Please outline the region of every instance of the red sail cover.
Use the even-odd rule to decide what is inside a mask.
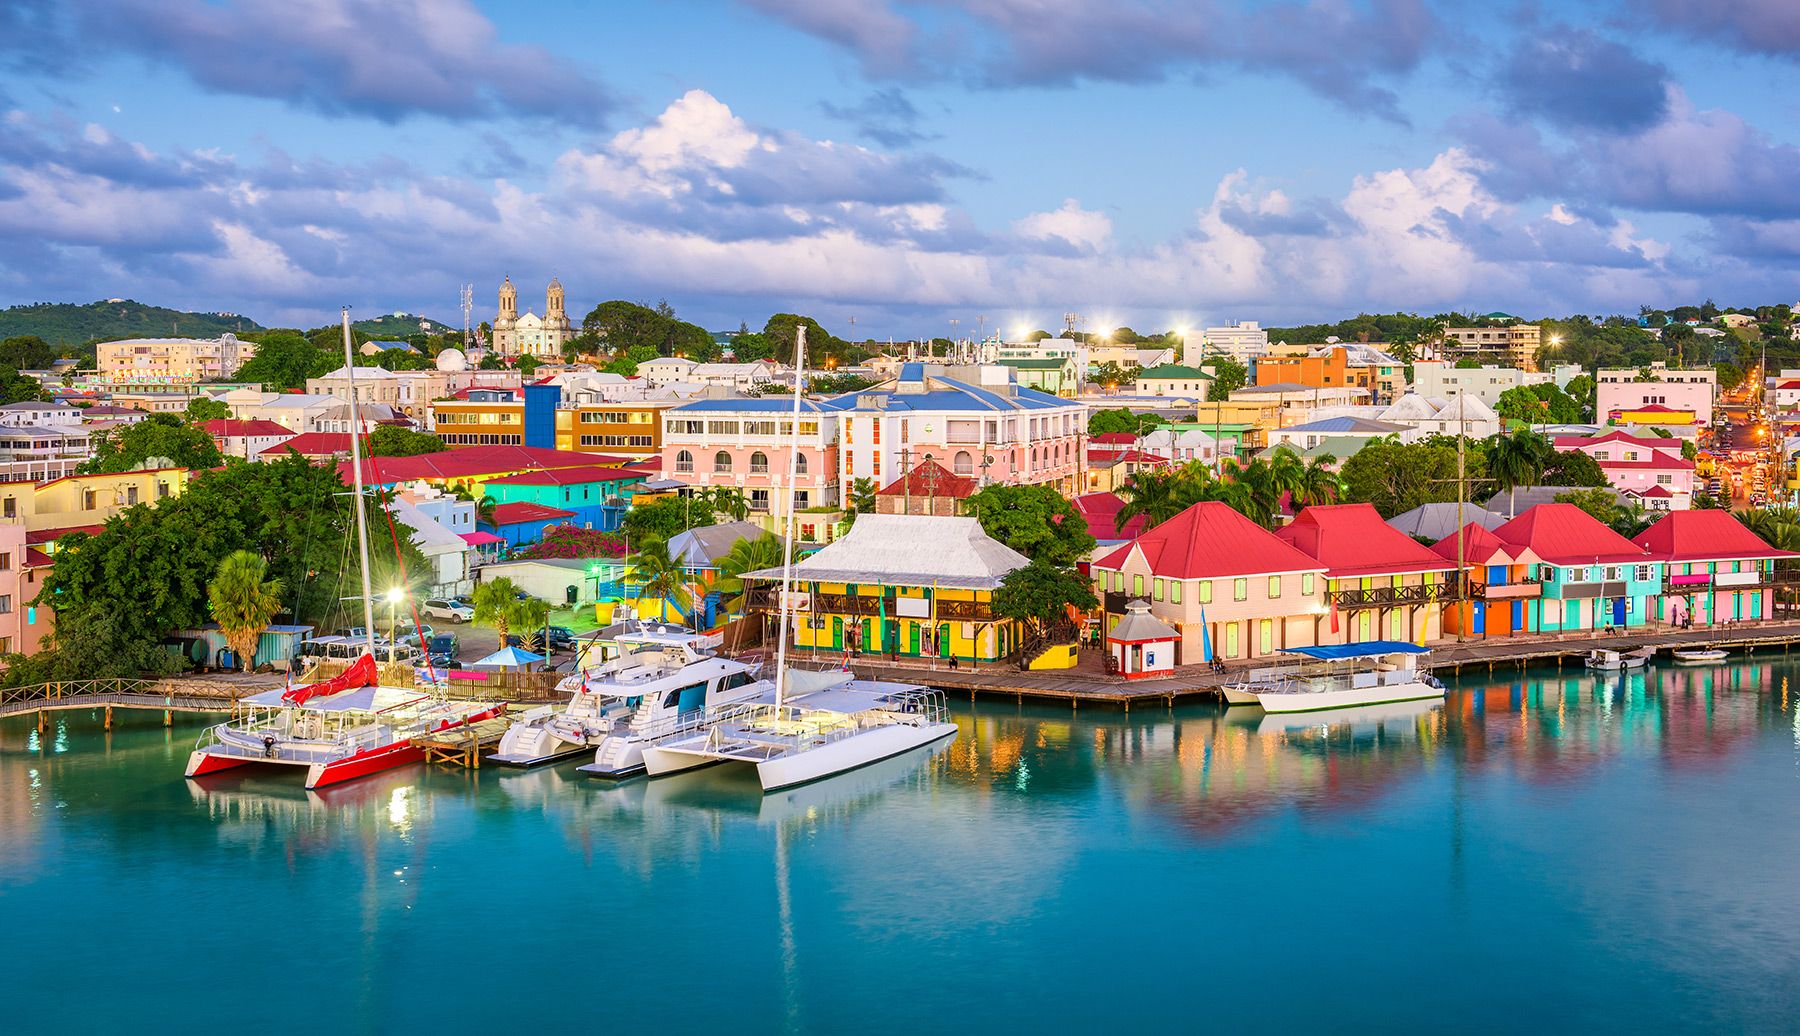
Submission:
[[[299,706],[315,696],[330,696],[344,691],[373,685],[378,682],[376,662],[372,656],[366,653],[340,675],[327,680],[290,689],[282,695],[282,700]]]

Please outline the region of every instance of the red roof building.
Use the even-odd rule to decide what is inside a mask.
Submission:
[[[643,477],[642,473],[629,466],[618,467],[592,465],[585,467],[559,468],[538,471],[531,471],[488,479],[483,484],[498,485],[561,486],[603,482],[628,481]]]
[[[514,502],[496,505],[493,511],[493,524],[497,526],[515,525],[530,522],[557,520],[575,517],[575,512],[563,509],[527,502]]]
[[[974,494],[979,489],[974,479],[954,474],[934,460],[925,460],[905,475],[877,491],[877,512],[885,514],[912,514],[954,517],[959,514],[960,501]]]
[[[200,427],[216,440],[228,437],[291,437],[296,433],[277,423],[266,419],[216,419],[203,422]]]
[[[1771,546],[1723,509],[1674,511],[1638,535],[1633,542],[1666,565],[1663,592],[1658,600],[1660,620],[1682,626],[1772,618],[1774,593],[1768,586],[1776,560],[1800,556]]]
[[[1143,533],[1147,518],[1143,515],[1134,515],[1121,529],[1117,523],[1117,516],[1126,504],[1119,496],[1110,492],[1098,492],[1077,496],[1071,501],[1086,522],[1090,533],[1101,543],[1113,542],[1134,539]]]
[[[1199,502],[1167,521],[1099,558],[1094,568],[1121,569],[1134,552],[1143,558],[1153,574],[1174,579],[1196,579],[1324,571],[1324,566],[1220,501]]]
[[[1636,564],[1653,560],[1644,549],[1634,544],[1573,504],[1547,503],[1535,506],[1492,530],[1495,536],[1513,548],[1529,548],[1543,563],[1560,566]]]
[[[258,457],[263,460],[279,460],[285,458],[290,451],[297,453],[303,458],[316,461],[347,457],[351,454],[350,434],[346,433],[309,432],[296,435],[260,451]],[[365,466],[370,460],[365,457]]]
[[[418,481],[444,485],[458,483],[474,485],[495,477],[548,469],[597,466],[619,467],[631,459],[584,452],[509,445],[486,445],[465,447],[437,453],[406,457],[375,458],[365,462],[364,474],[367,484],[383,486]],[[349,464],[340,464],[340,473],[347,485],[352,481]]]
[[[1556,436],[1552,443],[1558,451],[1578,450],[1594,456],[1596,460],[1634,459],[1628,455],[1641,449],[1680,457],[1683,440],[1674,438],[1634,436],[1624,431],[1614,430],[1595,436]]]
[[[1284,541],[1323,564],[1333,579],[1448,571],[1454,570],[1454,564],[1447,564],[1435,551],[1388,525],[1370,503],[1308,506],[1292,522],[1275,533]]]
[[[1772,547],[1727,511],[1714,509],[1674,512],[1664,517],[1631,541],[1658,559],[1670,563],[1690,563],[1774,559],[1796,557],[1800,554]]]

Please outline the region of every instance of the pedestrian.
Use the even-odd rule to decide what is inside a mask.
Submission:
[[[950,670],[955,671],[958,669],[958,658],[953,654],[949,656],[949,666]]]

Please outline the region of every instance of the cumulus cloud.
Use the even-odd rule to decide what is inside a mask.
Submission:
[[[472,118],[506,115],[551,117],[577,125],[597,126],[614,106],[610,94],[586,73],[539,47],[501,42],[494,24],[468,0],[222,0],[68,0],[75,27],[62,46],[77,54],[99,46],[133,53],[153,63],[178,69],[204,88],[218,92],[272,98],[330,115],[363,115],[392,123],[413,115]]]
[[[750,6],[848,50],[874,78],[908,77],[952,67],[968,68],[974,83],[993,86],[1066,85],[1082,80],[1139,82],[1224,68],[1280,74],[1292,78],[1337,104],[1402,121],[1396,94],[1381,81],[1416,69],[1440,34],[1440,26],[1423,0],[1280,0],[1252,6],[1213,0],[967,0],[959,4],[900,4],[884,0],[742,0]]]
[[[1661,120],[1667,111],[1667,69],[1643,58],[1627,47],[1584,30],[1553,26],[1520,38],[1500,71],[1497,82],[1509,107],[1519,114],[1541,117],[1555,125],[1623,132],[1643,130]]]
[[[862,136],[886,147],[899,148],[923,142],[932,138],[917,128],[922,115],[903,91],[897,88],[886,88],[873,91],[854,104],[841,106],[829,101],[821,102],[820,108],[828,116],[851,125]]]
[[[1485,161],[1453,148],[1424,163],[1350,177],[1339,196],[1296,198],[1237,169],[1197,197],[1189,224],[1155,244],[1121,241],[1111,215],[1072,199],[1046,211],[1020,212],[999,232],[983,232],[947,192],[944,179],[894,156],[750,125],[716,98],[696,91],[591,150],[569,151],[543,186],[431,176],[392,158],[345,166],[273,151],[253,161],[221,154],[160,153],[85,124],[8,119],[0,145],[0,237],[20,246],[0,253],[0,296],[29,299],[119,294],[250,313],[261,320],[324,320],[338,303],[432,311],[454,307],[456,285],[553,265],[578,300],[670,296],[689,314],[735,321],[777,308],[858,314],[860,327],[905,333],[919,315],[972,306],[993,314],[1015,306],[1054,312],[1166,313],[1304,315],[1375,305],[1437,310],[1472,302],[1533,311],[1635,305],[1692,288],[1678,257],[1624,220],[1567,206],[1541,211],[1507,202],[1484,186]]]

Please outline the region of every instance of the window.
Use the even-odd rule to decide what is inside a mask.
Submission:
[[[768,512],[770,504],[770,495],[768,489],[750,489],[748,496],[748,506],[751,511],[760,512]]]
[[[803,454],[797,453],[795,457],[795,471],[797,475],[803,475],[808,473],[808,464],[807,457]]]
[[[170,496],[170,484],[165,481],[158,481],[156,484],[156,495],[158,499],[164,499]]]
[[[1197,601],[1200,603],[1212,603],[1212,580],[1200,580],[1197,585]]]
[[[1144,593],[1145,585],[1144,575],[1138,574],[1133,576],[1133,594],[1140,596]]]
[[[7,496],[0,503],[0,517],[11,518],[16,517],[16,499],[12,496]]]
[[[12,568],[10,552],[0,552],[0,571],[6,571]]]
[[[750,460],[750,474],[767,474],[769,470],[769,463],[767,455],[760,451],[752,453]]]
[[[793,493],[794,507],[798,510],[804,510],[810,507],[810,495],[809,491],[803,490],[798,490]]]
[[[1182,603],[1182,581],[1178,580],[1173,580],[1170,585],[1170,601],[1177,604]]]
[[[1651,566],[1645,565],[1638,565],[1636,569],[1635,577],[1637,581],[1647,581],[1652,578],[1651,571]]]
[[[675,472],[680,473],[692,473],[694,469],[694,459],[692,453],[686,450],[677,452],[675,459]]]
[[[953,461],[953,469],[955,474],[967,476],[973,473],[974,467],[972,455],[967,451],[960,451],[955,454]]]
[[[1156,601],[1164,601],[1166,592],[1165,581],[1162,577],[1157,577],[1154,581],[1154,596]]]
[[[1619,579],[1619,575],[1620,569],[1615,566],[1610,566],[1605,569],[1605,579],[1608,581],[1615,581]]]
[[[12,595],[0,595],[0,614],[11,614],[12,610]]]
[[[1667,473],[1660,473],[1656,475],[1656,483],[1659,485],[1671,485],[1673,481],[1672,475]]]
[[[90,489],[82,491],[82,508],[85,510],[92,510],[96,508],[97,504],[97,495],[96,491]]]
[[[715,454],[714,463],[714,471],[717,473],[730,473],[732,470],[732,459],[730,454],[725,451],[719,451]]]
[[[1233,601],[1245,601],[1247,598],[1247,578],[1238,578],[1234,580],[1233,595]]]
[[[1280,576],[1270,576],[1268,580],[1268,597],[1275,600],[1281,596],[1281,581]]]
[[[1315,591],[1315,575],[1312,573],[1307,573],[1302,576],[1302,595],[1311,596]]]
[[[26,621],[28,625],[35,625],[37,622],[35,606],[28,606],[26,613]]]

